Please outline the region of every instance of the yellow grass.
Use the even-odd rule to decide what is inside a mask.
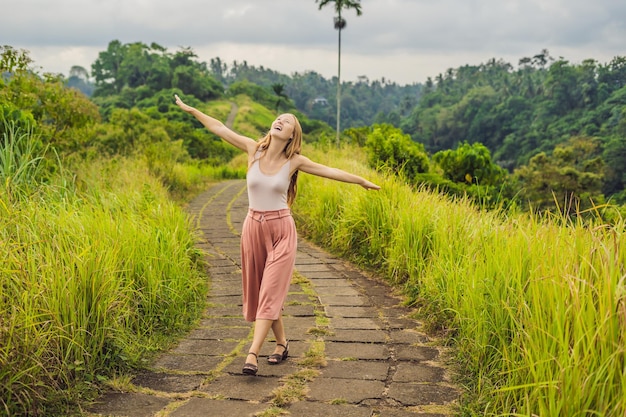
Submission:
[[[468,388],[463,410],[467,415],[622,416],[626,411],[625,331],[626,319],[626,240],[624,220],[611,224],[577,222],[567,219],[482,211],[465,200],[450,201],[442,196],[414,190],[394,178],[377,175],[364,167],[364,157],[356,149],[345,149],[340,153],[309,149],[304,152],[315,160],[365,176],[383,187],[380,192],[366,191],[359,187],[301,174],[300,191],[294,209],[300,232],[354,261],[377,270],[405,292],[407,299],[435,330],[444,331],[456,348],[463,382]]]

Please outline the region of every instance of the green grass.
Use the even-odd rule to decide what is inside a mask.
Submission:
[[[231,102],[227,100],[213,100],[206,102],[202,111],[211,115],[217,119],[225,122],[230,114],[232,106]]]
[[[42,178],[43,170],[42,164],[46,150],[41,144],[40,139],[32,127],[21,127],[14,122],[0,119],[0,163],[0,183],[3,188],[3,197],[8,200],[25,198]]]
[[[233,129],[239,133],[247,136],[256,140],[264,136],[268,132],[272,122],[276,119],[277,114],[262,105],[255,102],[245,95],[240,95],[234,98],[238,106],[238,111],[234,122]]]
[[[625,331],[626,321],[626,258],[624,220],[607,224],[479,210],[463,198],[453,202],[438,194],[416,191],[394,178],[378,175],[365,168],[364,155],[352,148],[337,152],[304,149],[312,159],[365,176],[384,187],[378,192],[302,174],[294,212],[300,233],[368,268],[374,268],[406,293],[407,303],[456,349],[462,385],[468,389],[463,401],[463,415],[613,416],[626,413]],[[245,169],[245,158],[238,157],[230,167],[213,168],[199,164],[168,164],[156,180],[142,160],[97,161],[74,168],[75,178],[62,174],[46,178],[46,184],[32,179],[40,174],[33,162],[39,157],[5,149],[3,182],[0,186],[0,249],[5,257],[0,265],[0,415],[70,415],[100,382],[137,366],[187,328],[199,314],[204,303],[205,279],[199,272],[201,254],[194,248],[195,237],[184,213],[171,199],[174,190],[181,189],[181,201],[207,186],[208,181],[241,176]],[[250,119],[246,103],[241,101],[238,119],[244,134],[269,126],[270,113]],[[20,148],[29,152],[28,142]]]
[[[625,222],[620,220],[611,225],[558,218],[482,211],[464,199],[453,201],[434,193],[415,191],[396,179],[377,175],[364,168],[364,157],[356,149],[344,149],[341,153],[312,150],[304,151],[312,159],[365,176],[383,187],[379,192],[366,191],[358,186],[339,183],[303,174],[299,183],[299,194],[294,209],[300,233],[366,267],[376,269],[393,284],[404,290],[408,301],[429,324],[431,330],[439,330],[456,349],[462,384],[468,388],[462,409],[465,415],[611,416],[626,413],[625,331],[626,319],[626,247]]]
[[[147,169],[140,161],[121,160],[81,166],[77,181],[57,181],[39,188],[29,199],[9,202],[6,188],[0,188],[0,246],[4,259],[0,266],[0,415],[69,415],[78,400],[88,394],[89,388],[119,371],[140,365],[149,354],[167,345],[172,337],[188,327],[198,315],[204,304],[205,279],[199,272],[200,253],[195,249],[195,236],[184,212],[169,200],[167,193],[158,181],[147,175]]]
[[[268,132],[272,122],[273,122],[278,114],[264,106],[254,101],[249,97],[245,95],[238,95],[228,100],[216,100],[207,102],[205,106],[202,107],[202,111],[225,123],[231,111],[233,104],[237,109],[236,117],[233,122],[232,130],[256,140],[262,137]]]

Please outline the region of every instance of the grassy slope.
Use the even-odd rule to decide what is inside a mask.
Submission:
[[[0,268],[0,364],[0,414],[16,415],[70,415],[77,399],[84,397],[89,384],[139,364],[147,354],[167,345],[169,340],[192,323],[203,306],[206,289],[205,280],[196,264],[201,258],[195,247],[195,239],[185,214],[169,198],[162,185],[148,174],[147,168],[139,160],[120,160],[84,165],[75,187],[68,182],[44,186],[27,201],[11,201],[0,189],[0,248],[4,259]]]
[[[363,167],[364,156],[358,151],[348,149],[341,153],[310,150],[303,152],[318,161],[364,175],[383,186],[381,192],[366,192],[360,187],[302,175],[295,211],[301,233],[364,266],[374,268],[406,293],[408,302],[430,321],[433,328],[445,331],[458,350],[458,359],[469,390],[464,406],[466,415],[533,415],[550,416],[623,415],[626,410],[626,374],[624,370],[625,351],[626,293],[624,286],[626,258],[626,238],[624,221],[612,226],[569,223],[557,218],[538,219],[527,216],[507,217],[504,213],[482,212],[465,201],[451,202],[433,193],[415,192],[395,179],[380,176]]]

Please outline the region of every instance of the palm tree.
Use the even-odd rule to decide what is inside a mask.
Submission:
[[[276,112],[278,112],[280,105],[284,103],[288,103],[289,102],[289,98],[288,97],[284,91],[284,84],[280,83],[276,83],[271,85],[272,89],[276,95],[277,96],[277,100],[275,106]]]
[[[337,15],[334,19],[334,26],[338,31],[338,67],[337,90],[337,117],[336,140],[338,148],[340,144],[340,114],[341,104],[340,100],[341,92],[341,81],[340,77],[341,63],[341,30],[345,28],[346,24],[346,20],[342,18],[342,9],[355,9],[358,17],[362,14],[360,0],[316,0],[316,3],[319,3],[319,11],[323,7],[330,3],[334,3],[335,9]]]

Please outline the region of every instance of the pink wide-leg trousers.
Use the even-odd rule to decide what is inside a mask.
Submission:
[[[242,283],[243,295],[243,315],[246,321],[254,321],[258,319],[275,320],[279,318],[287,295],[294,269],[297,249],[297,235],[294,221],[289,209],[270,211],[257,211],[250,208],[248,214],[244,221],[241,238]]]

